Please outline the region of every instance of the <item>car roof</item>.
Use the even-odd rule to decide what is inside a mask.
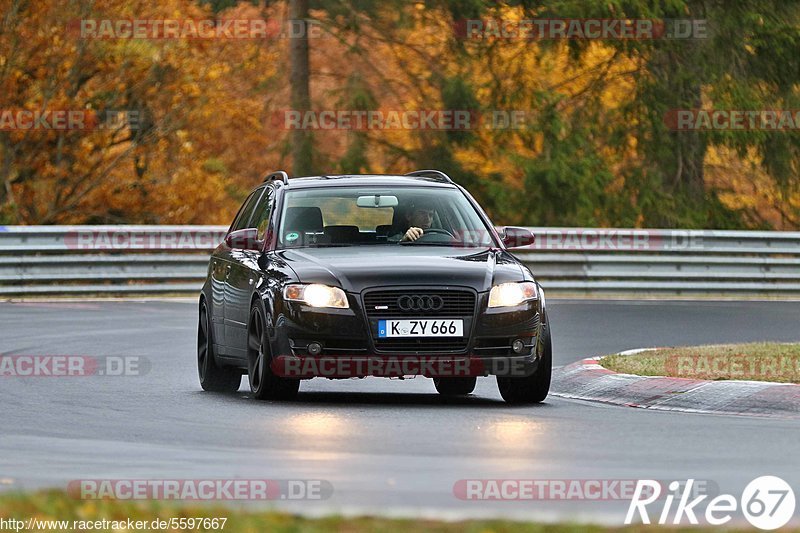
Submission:
[[[447,188],[456,188],[452,182],[446,182],[439,178],[424,176],[382,175],[375,174],[363,175],[348,175],[334,175],[299,177],[289,178],[288,183],[288,189],[327,187],[341,187],[370,185],[387,186],[417,186]]]

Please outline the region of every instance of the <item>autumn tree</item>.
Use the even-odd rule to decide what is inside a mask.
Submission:
[[[411,3],[399,0],[166,0],[157,4],[140,0],[67,0],[63,3],[0,0],[0,111],[58,109],[88,110],[102,116],[131,111],[137,124],[115,123],[83,131],[0,128],[0,223],[227,223],[242,197],[270,170],[285,168],[295,173],[401,172],[424,167],[441,168],[470,189],[499,223],[538,225],[800,228],[800,190],[797,131],[676,131],[665,118],[675,108],[798,109],[798,4],[773,0],[747,0],[725,3],[702,0],[647,1],[554,0],[491,2],[483,0],[435,0]],[[518,20],[528,18],[707,20],[708,36],[694,39],[545,40],[495,37],[467,38],[457,28],[466,19]],[[90,19],[210,19],[276,20],[284,34],[261,39],[90,39],[78,37],[69,22]],[[478,120],[467,130],[411,128],[320,131],[288,128],[278,118],[284,110],[469,110]],[[525,121],[510,127],[485,122],[494,112],[522,112]],[[308,39],[285,38],[292,20],[292,37],[310,20],[322,31]]]

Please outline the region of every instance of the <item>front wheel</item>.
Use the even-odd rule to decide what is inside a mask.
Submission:
[[[221,392],[235,392],[239,389],[243,375],[238,369],[220,365],[216,361],[210,319],[207,308],[206,303],[201,303],[198,330],[198,341],[197,356],[198,370],[201,387],[206,391]]]
[[[259,305],[255,303],[251,309],[248,331],[248,345],[247,349],[249,382],[251,390],[255,398],[261,400],[288,400],[293,398],[297,395],[299,387],[299,380],[282,378],[275,374],[271,367],[271,357],[264,319]]]
[[[548,396],[550,386],[552,369],[552,343],[548,326],[545,326],[542,331],[539,348],[540,358],[536,371],[529,376],[519,377],[497,377],[499,391],[504,400],[509,403],[525,404],[540,403]]]
[[[439,394],[446,396],[463,396],[472,393],[476,385],[477,377],[460,377],[458,378],[434,378],[434,385]]]

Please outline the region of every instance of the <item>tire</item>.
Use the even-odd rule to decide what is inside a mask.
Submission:
[[[242,379],[242,372],[238,369],[217,364],[213,341],[210,319],[205,301],[202,301],[200,309],[198,332],[198,352],[197,357],[199,378],[201,386],[205,391],[218,392],[238,392]]]
[[[507,403],[520,404],[528,404],[539,403],[545,400],[549,392],[552,369],[552,344],[549,327],[544,327],[539,348],[541,352],[541,358],[535,372],[529,376],[521,377],[496,377],[500,394]]]
[[[446,396],[463,396],[472,393],[476,385],[477,377],[471,377],[449,378],[434,378],[434,384],[439,394]]]
[[[268,337],[266,333],[266,323],[259,305],[255,302],[251,308],[248,326],[248,343],[247,347],[248,367],[248,374],[251,391],[257,400],[291,400],[298,394],[300,380],[294,379],[288,379],[279,377],[272,371]]]

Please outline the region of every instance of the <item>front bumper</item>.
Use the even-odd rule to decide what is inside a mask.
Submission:
[[[348,294],[350,309],[319,309],[297,302],[282,302],[271,336],[274,359],[285,370],[290,368],[296,377],[360,377],[378,375],[399,378],[398,369],[406,375],[422,375],[430,377],[443,377],[449,372],[453,375],[528,375],[536,370],[538,359],[536,352],[537,340],[540,334],[542,310],[540,300],[531,301],[512,308],[487,309],[488,293],[476,293],[476,305],[472,316],[463,316],[466,337],[454,339],[452,343],[438,342],[433,349],[404,346],[402,350],[393,350],[376,346],[375,337],[377,330],[375,317],[368,317],[363,310],[363,300],[359,294]],[[517,354],[511,345],[515,339],[523,340],[524,350]],[[312,357],[308,348],[312,342],[321,345],[322,351]]]

